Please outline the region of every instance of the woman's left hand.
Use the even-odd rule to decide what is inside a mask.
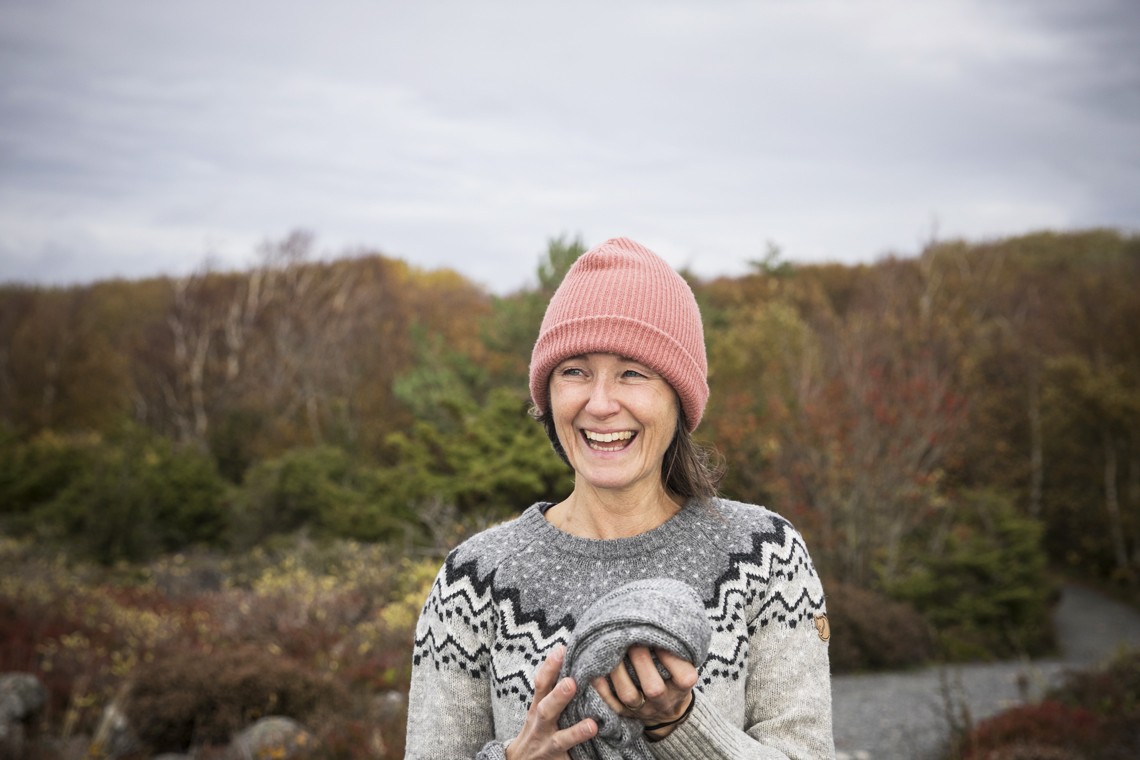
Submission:
[[[592,683],[597,692],[616,713],[637,719],[647,726],[671,722],[681,717],[689,705],[692,690],[698,679],[697,670],[692,664],[666,650],[655,650],[658,659],[673,678],[664,680],[658,671],[648,647],[636,646],[628,649],[628,655],[635,669],[641,688],[634,684],[623,661],[611,673],[608,678],[613,684],[612,691],[605,677],[596,678]],[[653,732],[653,738],[662,738],[670,733],[673,726]]]

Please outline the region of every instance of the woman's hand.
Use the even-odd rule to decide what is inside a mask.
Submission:
[[[605,677],[593,680],[593,686],[612,709],[620,715],[633,717],[647,725],[666,723],[679,719],[688,707],[692,697],[691,693],[698,680],[697,670],[692,664],[666,650],[655,650],[659,660],[673,678],[667,680],[662,678],[653,660],[649,649],[643,646],[630,647],[628,654],[641,685],[640,689],[635,685],[624,664],[620,663],[608,676],[613,685],[612,691]],[[675,725],[653,731],[652,738],[659,739],[671,733]]]
[[[586,719],[567,729],[559,730],[558,721],[561,714],[577,690],[574,680],[568,677],[558,681],[558,677],[565,653],[565,647],[557,646],[535,673],[535,694],[521,732],[506,748],[506,760],[526,760],[569,759],[568,749],[592,738],[597,733],[597,725],[592,719]]]

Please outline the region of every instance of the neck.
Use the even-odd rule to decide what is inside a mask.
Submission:
[[[648,487],[612,491],[596,488],[580,480],[571,495],[564,501],[549,509],[546,514],[547,519],[560,530],[585,538],[607,539],[632,537],[656,528],[677,514],[685,500],[670,495],[659,481]]]

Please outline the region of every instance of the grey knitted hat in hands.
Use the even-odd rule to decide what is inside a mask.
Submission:
[[[560,717],[560,727],[567,728],[588,717],[597,721],[599,732],[594,738],[571,749],[570,754],[577,760],[653,760],[640,722],[632,718],[618,716],[592,687],[591,680],[612,672],[623,660],[630,647],[639,645],[666,650],[700,668],[707,656],[712,633],[702,602],[694,589],[682,582],[664,577],[631,582],[599,598],[584,614],[575,627],[566,651],[560,677],[572,676],[578,685],[578,691]],[[658,661],[657,666],[663,678],[672,678]]]

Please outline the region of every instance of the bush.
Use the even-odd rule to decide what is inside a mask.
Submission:
[[[216,544],[222,540],[227,524],[226,489],[209,455],[194,448],[177,446],[133,425],[125,425],[107,439],[96,434],[61,436],[47,431],[26,443],[7,442],[0,454],[0,499],[7,507],[7,528],[18,534],[34,533],[66,543],[106,565],[119,560],[139,560],[199,543]]]
[[[119,441],[92,446],[88,463],[53,500],[34,512],[36,522],[79,547],[101,563],[110,564],[119,560],[141,560],[165,552],[175,551],[195,543],[216,544],[222,540],[226,527],[225,488],[211,457],[193,448],[175,448],[169,441],[134,432]]]
[[[1040,744],[1014,744],[1001,747],[984,755],[984,760],[1086,760],[1083,756],[1070,749]]]
[[[438,543],[433,531],[448,530],[469,518],[477,524],[510,516],[540,499],[560,499],[573,488],[573,473],[553,451],[540,425],[526,414],[527,401],[507,389],[492,389],[482,405],[467,399],[445,402],[435,415],[445,421],[417,421],[406,434],[393,434],[388,440],[396,465],[375,468],[355,460],[344,450],[329,446],[293,450],[252,467],[244,479],[244,492],[233,517],[233,544],[249,547],[272,535],[309,527],[316,535],[367,541],[413,538]],[[447,522],[422,530],[432,520]]]
[[[1101,668],[1071,673],[1062,685],[1050,692],[1049,697],[1070,706],[1087,710],[1096,715],[1101,722],[1099,757],[1112,758],[1140,758],[1140,650],[1126,650],[1114,657]]]
[[[269,538],[305,529],[322,538],[343,538],[371,542],[403,537],[411,505],[392,474],[356,461],[344,450],[334,446],[294,449],[275,459],[258,463],[248,471],[232,519],[231,544],[246,549]]]
[[[483,405],[462,399],[449,403],[448,411],[453,420],[447,425],[421,421],[416,423],[408,434],[393,434],[387,441],[397,456],[398,465],[380,471],[380,486],[396,508],[404,508],[435,499],[455,505],[464,513],[487,512],[503,517],[519,511],[540,499],[560,500],[573,489],[573,472],[555,454],[541,426],[526,413],[530,402],[523,396],[503,388],[491,389]]]
[[[955,756],[968,760],[1061,760],[1085,757],[1101,760],[1124,760],[1140,756],[1140,650],[1123,652],[1100,668],[1070,673],[1061,685],[1049,691],[1044,702],[1011,709],[980,723],[957,743]]]
[[[339,683],[327,679],[288,659],[251,649],[214,652],[185,652],[140,666],[132,679],[123,708],[140,740],[155,753],[184,751],[193,746],[227,743],[236,732],[265,715],[282,715],[306,723],[346,707],[347,694]]]
[[[1056,645],[1049,611],[1056,593],[1046,574],[1046,557],[1041,540],[1042,528],[1039,522],[1019,516],[1006,498],[991,492],[968,493],[955,522],[938,551],[927,553],[912,573],[888,585],[887,592],[894,597],[908,602],[929,619],[939,631],[944,653],[951,660],[1049,654]]]
[[[1089,745],[1096,740],[1098,733],[1098,722],[1096,716],[1084,708],[1066,706],[1055,701],[1046,701],[1039,704],[1013,708],[978,724],[966,740],[966,750],[963,754],[963,760],[981,760],[989,757],[989,753],[996,749],[1019,746],[1053,747],[1071,749]]]
[[[1067,704],[1084,707],[1108,718],[1126,718],[1134,716],[1140,721],[1140,650],[1127,650],[1116,656],[1102,668],[1070,673],[1061,686],[1051,692],[1052,697]]]
[[[235,725],[264,713],[269,702],[274,713],[300,715],[331,758],[403,757],[404,698],[410,680],[412,627],[440,563],[403,559],[389,547],[348,542],[312,542],[301,537],[268,553],[262,548],[220,561],[214,553],[196,552],[165,557],[147,566],[104,568],[83,562],[66,563],[29,542],[0,538],[0,671],[32,672],[48,687],[50,698],[39,728],[46,741],[58,743],[58,736],[92,734],[106,705],[119,696],[125,706],[127,686],[152,667],[161,669],[155,676],[142,676],[144,685],[182,672],[187,679],[216,680],[218,688],[243,695],[236,705],[207,696],[196,702],[185,702],[199,680],[168,690],[164,709],[187,712],[205,711],[203,720]],[[191,578],[201,569],[219,569],[230,575],[218,590],[203,595],[193,586],[167,580]],[[267,681],[232,681],[244,665],[274,676]],[[329,717],[305,695],[316,688],[337,714]],[[193,734],[193,742],[214,741],[221,731]],[[163,689],[155,687],[146,698],[157,700]],[[229,661],[235,674],[217,674]],[[43,745],[48,757],[55,758],[53,747]],[[142,686],[134,693],[141,698],[149,693]],[[173,596],[159,590],[170,585]],[[351,694],[346,706],[340,695]]]
[[[306,525],[317,533],[352,534],[351,530],[340,530],[338,515],[365,513],[368,506],[368,470],[356,464],[344,450],[329,445],[311,448],[291,450],[280,457],[257,464],[245,476],[245,491],[241,505],[234,515],[234,544],[250,546],[274,534],[290,533]],[[374,518],[370,524],[357,523],[354,538],[377,539],[393,526]]]
[[[923,664],[934,656],[934,647],[929,624],[922,616],[907,604],[892,600],[879,593],[835,582],[826,582],[827,613],[831,628],[830,655],[831,671],[835,673],[864,670],[897,669]]]
[[[49,503],[91,466],[95,450],[103,443],[98,435],[91,434],[62,436],[49,431],[42,432],[27,442],[21,442],[10,430],[1,430],[0,435],[0,503],[3,507],[4,528],[15,533],[28,533],[35,525],[30,515],[36,507]]]

